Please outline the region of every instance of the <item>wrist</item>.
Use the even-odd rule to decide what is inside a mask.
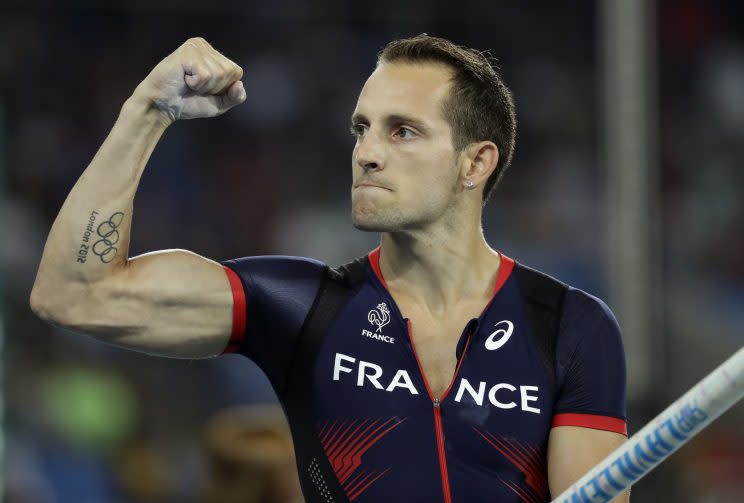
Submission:
[[[160,129],[163,131],[175,121],[172,117],[158,109],[150,98],[138,87],[132,95],[127,99],[122,107],[120,114],[120,118],[124,117],[128,119],[143,123],[142,125],[156,129]]]

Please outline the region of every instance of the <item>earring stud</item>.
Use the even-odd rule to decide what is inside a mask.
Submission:
[[[468,180],[465,182],[465,186],[467,190],[469,190],[473,188],[474,184],[472,180]]]

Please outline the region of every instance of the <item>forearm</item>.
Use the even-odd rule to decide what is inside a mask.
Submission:
[[[106,139],[67,197],[48,235],[31,298],[32,306],[50,310],[56,309],[57,300],[61,304],[71,289],[87,289],[126,265],[133,208],[133,199],[143,171],[150,156],[168,124],[166,118],[135,93],[123,106],[116,122]]]

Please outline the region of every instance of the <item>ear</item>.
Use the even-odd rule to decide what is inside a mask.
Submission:
[[[499,152],[497,147],[492,141],[484,141],[476,143],[472,143],[464,150],[463,155],[464,156],[460,174],[461,182],[463,188],[469,190],[484,186],[486,181],[496,168],[499,158]]]

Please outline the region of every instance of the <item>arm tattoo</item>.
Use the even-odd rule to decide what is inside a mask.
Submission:
[[[90,216],[83,235],[77,258],[78,263],[86,263],[88,256],[88,252],[92,250],[93,253],[100,258],[101,262],[108,263],[114,259],[117,253],[118,249],[115,245],[118,243],[120,236],[118,229],[124,218],[124,212],[115,212],[106,220],[100,223],[96,228],[95,223],[99,214],[97,211],[93,210]],[[92,239],[97,239],[92,246],[88,244]]]

